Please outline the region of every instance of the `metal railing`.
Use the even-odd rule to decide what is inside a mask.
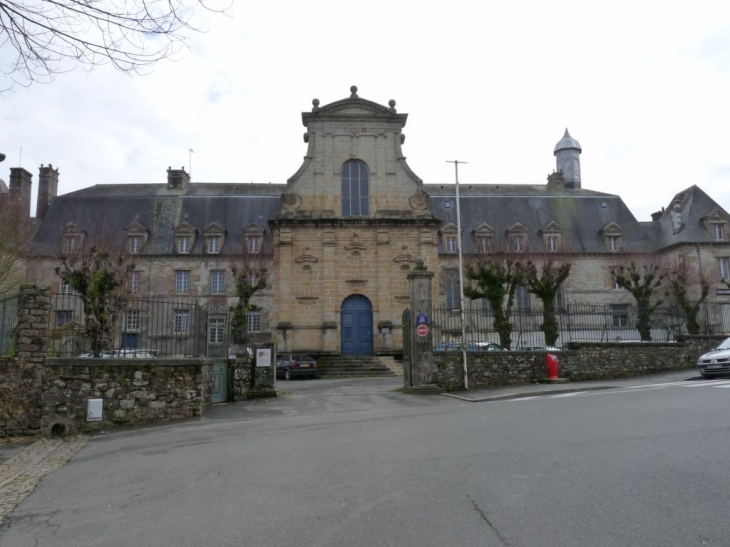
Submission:
[[[48,355],[53,356],[93,356],[91,341],[95,315],[103,315],[107,326],[103,335],[102,350],[97,356],[182,357],[227,357],[230,331],[230,311],[226,308],[217,308],[200,305],[195,299],[183,298],[155,298],[106,299],[102,302],[86,300],[86,310],[82,297],[72,294],[57,294],[51,296],[51,311],[49,319]],[[96,314],[91,309],[96,305]]]
[[[17,325],[18,319],[17,313],[18,297],[11,297],[0,299],[0,357],[13,355],[15,350],[15,330]]]
[[[638,329],[638,308],[634,305],[572,303],[558,310],[556,314],[559,336],[555,345],[561,347],[570,342],[585,341],[601,342],[612,341],[641,341]],[[543,312],[516,308],[512,310],[510,321],[512,326],[511,349],[545,346],[544,333],[540,328],[543,323]],[[686,318],[680,307],[672,306],[656,310],[650,317],[652,341],[674,341],[678,335],[687,334]],[[499,336],[494,327],[494,317],[489,311],[480,309],[467,309],[465,313],[466,342],[483,344],[490,343],[500,344]],[[700,326],[700,334],[730,334],[730,303],[714,302],[704,302],[696,316]],[[434,347],[450,342],[461,343],[461,320],[459,309],[433,309],[431,327],[434,333]]]

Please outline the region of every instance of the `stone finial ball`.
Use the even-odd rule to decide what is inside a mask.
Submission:
[[[356,94],[358,90],[357,86],[354,86],[354,85],[350,87],[350,90],[352,94]]]
[[[417,258],[416,261],[416,269],[424,269],[424,260],[421,258]]]
[[[388,101],[388,103],[391,108],[394,108],[396,105],[396,101],[392,99]]]
[[[320,103],[319,99],[315,98],[312,100],[312,104],[314,107],[318,107]]]

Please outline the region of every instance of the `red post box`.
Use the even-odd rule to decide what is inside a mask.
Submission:
[[[552,354],[548,354],[546,357],[546,361],[547,369],[548,379],[552,380],[556,380],[558,377],[558,359],[556,355]]]

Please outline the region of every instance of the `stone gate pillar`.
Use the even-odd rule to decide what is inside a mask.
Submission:
[[[423,259],[419,258],[413,270],[408,274],[411,318],[409,328],[411,372],[410,376],[411,386],[404,386],[414,392],[427,392],[440,391],[436,385],[434,375],[435,367],[433,355],[432,308],[433,308],[431,287],[434,274],[425,267]]]

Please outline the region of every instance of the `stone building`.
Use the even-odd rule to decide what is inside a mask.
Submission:
[[[168,169],[166,184],[103,184],[58,196],[58,170],[41,166],[34,250],[27,280],[64,291],[54,271],[63,246],[80,245],[103,225],[138,259],[132,286],[139,295],[184,295],[227,306],[232,298],[230,263],[243,253],[270,253],[273,261],[272,283],[256,298],[260,309],[251,325],[261,338],[275,342],[280,351],[305,351],[320,354],[392,354],[402,350],[401,314],[408,305],[407,275],[419,257],[437,276],[433,286],[433,300],[441,307],[458,308],[457,227],[454,184],[425,184],[407,164],[403,151],[407,114],[398,112],[392,99],[386,106],[361,98],[353,85],[350,96],[322,107],[315,98],[311,110],[302,114],[307,150],[302,165],[285,184],[193,183],[184,169]],[[614,286],[613,271],[622,256],[637,254],[672,262],[682,257],[696,274],[691,291],[697,291],[698,271],[713,279],[713,290],[730,277],[730,237],[727,212],[695,185],[676,195],[649,222],[637,221],[619,196],[583,188],[580,169],[581,146],[567,131],[555,147],[556,169],[544,184],[460,184],[462,241],[466,252],[485,251],[501,246],[523,253],[558,253],[572,261],[572,270],[560,293],[561,302],[632,304],[632,296]],[[30,194],[31,174],[23,170],[13,174],[22,195]],[[536,309],[539,302],[521,289],[518,307]],[[481,307],[482,302],[467,302],[469,307]]]

